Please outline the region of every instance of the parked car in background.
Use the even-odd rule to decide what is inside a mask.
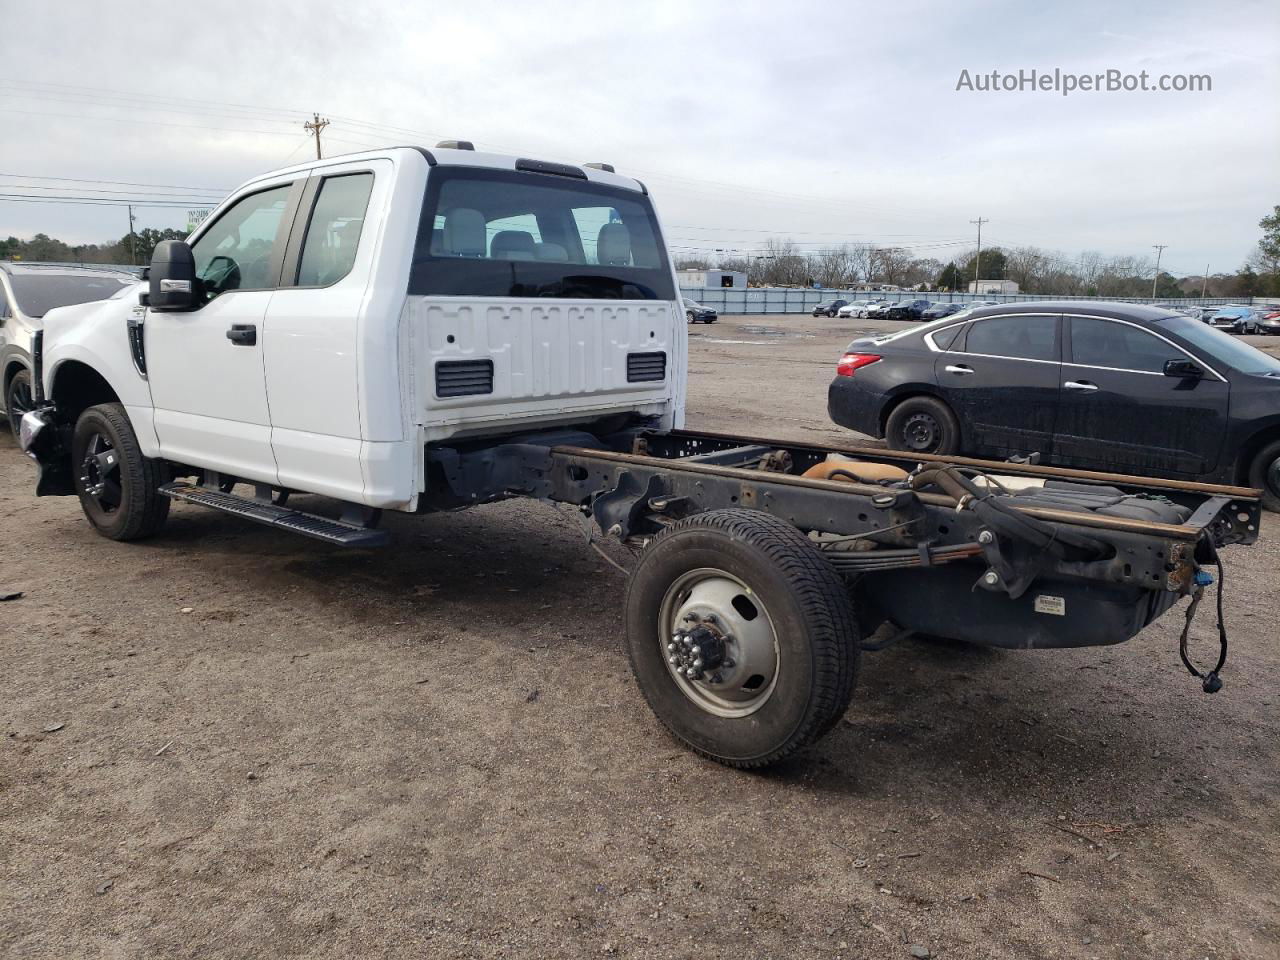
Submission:
[[[921,319],[930,320],[940,319],[957,313],[967,308],[967,304],[960,302],[951,302],[947,303],[938,303],[933,305],[922,313]]]
[[[860,318],[866,318],[872,316],[873,309],[879,309],[888,302],[885,298],[874,298],[866,301],[856,314]]]
[[[137,277],[125,272],[65,265],[0,261],[0,411],[5,414],[16,438],[21,417],[32,405],[32,335],[42,327],[42,319],[47,312],[58,307],[105,299],[121,293],[137,282]]]
[[[812,316],[816,317],[820,316],[835,317],[839,309],[847,305],[849,301],[842,299],[835,299],[818,304],[813,310]]]
[[[879,314],[880,319],[893,320],[920,320],[920,314],[932,304],[926,300],[912,300],[910,301],[901,301],[893,305]]]
[[[851,318],[860,316],[860,311],[864,309],[872,301],[862,300],[854,300],[839,308],[837,312],[837,317],[844,318]]]
[[[713,323],[718,319],[718,311],[687,298],[682,298],[682,302],[685,309],[687,322],[692,323],[698,322]]]
[[[1063,466],[1262,487],[1268,507],[1280,511],[1280,361],[1182,314],[1142,305],[1103,302],[1045,301],[985,307],[893,335],[857,339],[849,345],[827,394],[829,415],[838,424],[887,441],[891,448],[905,451],[1002,458],[1039,452],[1043,462]]]
[[[1228,305],[1217,310],[1210,319],[1210,324],[1214,327],[1230,333],[1241,335],[1259,332],[1260,319],[1252,307],[1241,305]]]
[[[869,305],[862,316],[867,318],[883,318],[886,311],[896,305],[896,302],[885,300]]]
[[[1259,332],[1268,335],[1280,335],[1280,310],[1274,310],[1272,311],[1263,313],[1259,322]]]

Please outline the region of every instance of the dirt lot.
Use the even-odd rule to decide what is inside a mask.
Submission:
[[[635,691],[619,644],[621,575],[586,547],[578,521],[540,504],[508,503],[457,515],[390,519],[395,544],[379,552],[340,552],[196,508],[177,508],[163,536],[126,547],[91,534],[74,500],[31,497],[32,467],[0,438],[0,589],[25,595],[0,605],[0,956],[7,958],[512,957],[907,958],[922,947],[938,958],[1280,958],[1280,667],[1276,533],[1227,555],[1228,619],[1234,642],[1222,693],[1207,698],[1177,662],[1178,610],[1122,648],[1006,653],[913,641],[864,657],[860,690],[844,722],[803,759],[772,775],[741,774],[694,758],[666,737]],[[843,343],[873,322],[736,317],[693,331],[691,426],[819,440],[848,439],[825,421],[825,387]],[[1212,617],[1198,621],[1200,659],[1211,657]]]

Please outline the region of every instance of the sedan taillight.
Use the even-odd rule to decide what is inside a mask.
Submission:
[[[851,376],[859,369],[882,359],[879,355],[852,353],[846,353],[839,360],[837,366],[837,376]]]

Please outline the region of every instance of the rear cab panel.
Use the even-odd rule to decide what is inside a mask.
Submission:
[[[526,161],[469,151],[439,150],[428,177],[402,325],[407,336],[413,371],[413,417],[425,443],[625,416],[643,417],[656,428],[681,427],[686,375],[686,326],[675,280],[651,201],[640,183],[602,171]]]

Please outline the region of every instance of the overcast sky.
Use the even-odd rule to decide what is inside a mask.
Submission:
[[[985,216],[984,244],[1033,244],[1058,251],[1150,255],[1152,243],[1168,244],[1163,263],[1177,273],[1235,270],[1257,243],[1257,220],[1280,202],[1280,3],[1265,1],[1034,4],[1025,2],[747,3],[485,2],[443,3],[131,2],[64,4],[3,1],[0,193],[177,201],[181,207],[138,207],[138,226],[184,226],[186,203],[231,188],[251,175],[304,159],[312,149],[300,124],[311,109],[328,116],[326,153],[456,136],[493,150],[566,161],[606,160],[646,181],[655,195],[673,248],[756,248],[770,235],[791,236],[804,248],[860,240],[910,246],[941,259],[974,234],[970,219]],[[986,93],[955,90],[961,73],[1030,70],[1211,75],[1212,92]],[[46,233],[73,242],[115,240],[127,230],[127,214],[117,206],[0,201],[0,235]]]

